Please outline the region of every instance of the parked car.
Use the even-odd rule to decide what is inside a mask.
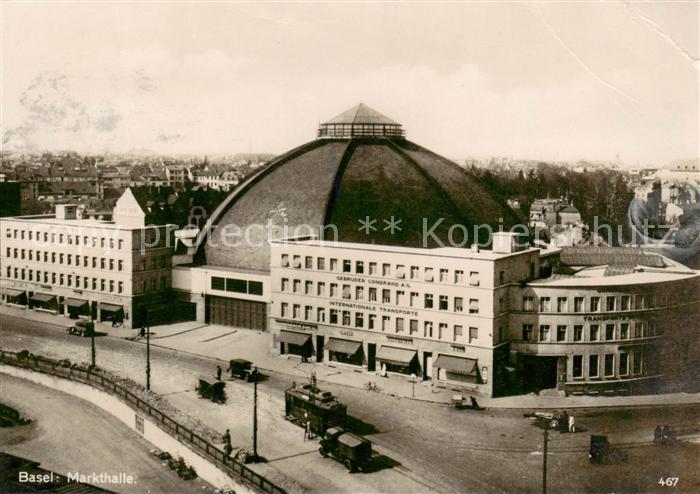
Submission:
[[[323,457],[331,456],[338,461],[344,464],[350,473],[366,470],[371,460],[372,452],[372,446],[370,441],[354,434],[346,432],[341,428],[337,427],[332,427],[327,430],[320,442],[319,452]]]
[[[80,320],[76,321],[74,325],[67,328],[66,332],[69,334],[81,336],[94,336],[94,323],[91,321],[86,321]]]
[[[252,382],[258,378],[259,374],[256,368],[253,367],[253,363],[247,360],[238,358],[230,360],[229,366],[227,370],[230,372],[232,378],[235,377],[244,380],[248,382]]]
[[[225,381],[209,382],[208,378],[200,378],[196,390],[201,398],[209,399],[216,403],[224,403],[226,400],[226,395],[224,390],[225,386]]]

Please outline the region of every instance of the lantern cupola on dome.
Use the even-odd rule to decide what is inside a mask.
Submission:
[[[385,116],[373,109],[361,103],[342,113],[330,120],[320,125],[318,131],[318,138],[351,138],[355,137],[376,138],[402,138],[404,134],[401,124]]]

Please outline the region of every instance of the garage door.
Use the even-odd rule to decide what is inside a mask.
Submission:
[[[207,296],[207,315],[206,319],[207,323],[262,330],[266,330],[267,316],[265,303],[238,299],[212,296]]]

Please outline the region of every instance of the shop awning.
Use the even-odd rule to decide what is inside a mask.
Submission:
[[[311,336],[310,334],[294,332],[292,331],[284,331],[284,330],[280,332],[279,341],[282,342],[294,345],[301,346],[305,345],[309,340]]]
[[[440,354],[436,360],[434,366],[438,368],[444,369],[452,373],[471,376],[476,376],[478,371],[477,360],[463,357]]]
[[[44,303],[55,299],[56,297],[55,295],[51,294],[38,293],[34,293],[30,298],[32,301]]]
[[[64,300],[64,304],[70,307],[73,307],[78,308],[82,307],[88,303],[88,301],[80,299],[72,298],[67,298]]]
[[[124,308],[120,305],[111,304],[107,303],[100,303],[99,306],[100,310],[102,310],[115,313],[120,311]]]
[[[348,355],[353,355],[358,352],[362,344],[361,342],[341,339],[335,338],[330,338],[328,343],[326,347],[329,351],[342,353]]]
[[[396,365],[407,366],[416,356],[416,350],[385,346],[381,346],[375,358],[383,362]]]
[[[16,297],[17,296],[25,294],[25,291],[23,290],[9,288],[5,290],[5,291],[8,296]]]

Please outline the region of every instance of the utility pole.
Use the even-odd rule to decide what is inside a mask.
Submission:
[[[93,312],[91,307],[89,307],[90,313],[90,322],[91,328],[90,326],[91,340],[91,369],[94,370],[96,366],[96,360],[95,335],[94,320],[93,316]]]
[[[548,438],[548,434],[549,422],[547,421],[544,427],[544,435],[543,458],[543,474],[542,478],[543,484],[542,489],[542,493],[545,494],[547,493],[547,454]]]
[[[254,399],[253,422],[253,451],[254,461],[257,462],[258,461],[257,442],[257,390],[258,372],[256,367],[252,373],[254,384]]]

